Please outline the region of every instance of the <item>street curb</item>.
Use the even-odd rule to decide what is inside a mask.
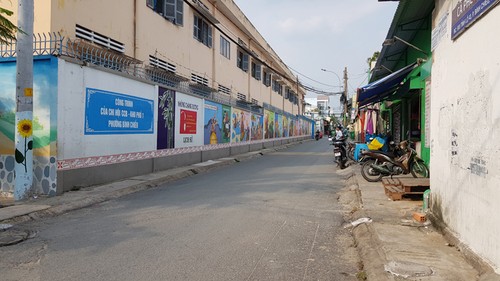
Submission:
[[[119,189],[101,193],[96,195],[90,195],[84,198],[66,203],[55,205],[49,208],[42,210],[0,221],[2,223],[17,224],[60,215],[72,211],[88,207],[127,195],[159,186],[160,185],[175,181],[198,174],[204,173],[219,168],[247,160],[280,150],[288,148],[294,145],[301,144],[309,140],[303,140],[276,147],[264,149],[237,155],[230,157],[213,160],[215,163],[205,166],[198,166],[192,165],[155,172],[158,173],[169,173],[168,175],[162,176],[152,180],[144,179],[152,174],[147,175],[137,176],[116,181],[114,183],[122,182],[128,180],[137,181],[138,183]],[[112,185],[113,183],[103,185],[95,186],[97,188]]]
[[[386,258],[382,250],[383,245],[376,235],[376,231],[370,223],[365,223],[357,226],[352,229],[352,233],[361,259],[363,263],[363,268],[367,276],[367,280],[374,281],[381,281],[394,280],[394,278],[386,273],[384,266],[386,262]],[[354,172],[351,172],[347,182],[350,186],[355,186],[358,210],[353,213],[351,217],[353,221],[365,217],[369,217],[365,210],[363,208],[362,194]]]
[[[88,197],[67,203],[53,206],[44,210],[32,212],[28,214],[16,217],[2,221],[2,223],[21,223],[56,216],[72,211],[85,208],[97,204],[121,197],[130,194],[156,187],[161,184],[166,183],[187,177],[196,174],[192,171],[188,170],[174,175],[169,175],[153,181],[141,181],[137,184],[131,186],[97,195],[89,195]]]

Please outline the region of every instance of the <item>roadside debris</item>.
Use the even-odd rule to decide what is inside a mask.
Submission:
[[[344,228],[353,227],[353,228],[361,224],[366,223],[371,223],[372,221],[372,219],[367,217],[364,217],[357,220],[345,225]]]
[[[14,225],[8,224],[0,224],[0,231],[4,231],[12,227]]]
[[[411,262],[403,261],[392,261],[385,265],[384,266],[384,270],[392,274],[403,278],[416,277],[421,277],[430,276],[433,274],[433,270],[428,266]]]

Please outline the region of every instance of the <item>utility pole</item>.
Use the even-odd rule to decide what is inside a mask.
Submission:
[[[300,109],[301,103],[300,96],[299,79],[298,74],[296,77],[296,91],[297,91],[296,95],[293,100],[294,100],[295,103],[295,99],[297,101],[298,113],[296,114],[300,115],[301,110]],[[292,116],[293,114],[293,102],[292,104]]]
[[[15,179],[14,200],[20,200],[26,198],[28,194],[32,191],[33,179],[33,34],[34,12],[34,0],[18,0],[18,26],[20,30],[17,33],[17,39],[16,50],[17,54],[16,69],[16,112],[15,135]]]
[[[345,67],[344,72],[344,91],[343,95],[344,97],[344,115],[343,122],[344,127],[347,127],[348,120],[347,116],[348,108],[348,76],[347,67]]]

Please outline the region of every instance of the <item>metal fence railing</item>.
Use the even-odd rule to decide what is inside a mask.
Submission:
[[[85,63],[113,70],[118,72],[165,86],[175,90],[196,95],[216,102],[249,110],[256,113],[262,113],[262,106],[253,102],[241,101],[227,93],[222,93],[212,88],[191,81],[187,78],[155,66],[150,65],[146,65],[141,61],[136,59],[109,49],[98,46],[82,39],[71,40],[58,33],[42,33],[33,35],[33,55],[38,56],[47,55],[71,57]],[[0,44],[0,58],[12,58],[17,56],[16,49],[17,45],[15,39],[6,44]],[[277,113],[282,110],[275,107]]]

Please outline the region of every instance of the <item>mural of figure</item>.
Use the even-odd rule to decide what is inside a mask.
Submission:
[[[241,136],[242,132],[241,131],[241,127],[240,110],[234,109],[232,110],[231,119],[232,126],[231,135],[231,142],[240,142],[241,140]]]
[[[251,140],[262,140],[263,133],[262,131],[263,127],[262,126],[263,122],[263,118],[261,115],[253,114],[251,116]]]
[[[267,114],[266,113],[264,122],[265,134],[265,139],[269,139],[269,115]]]
[[[229,139],[230,137],[230,119],[228,111],[226,111],[224,112],[223,121],[223,126],[224,138]]]
[[[210,144],[217,144],[218,142],[216,131],[217,127],[217,120],[216,115],[215,113],[212,119],[211,117],[210,124]]]
[[[244,112],[241,112],[240,116],[240,140],[242,141],[246,140],[245,137],[246,139],[245,123]]]
[[[269,138],[274,138],[274,121],[270,121],[269,124],[269,129],[268,127],[269,134]]]
[[[274,126],[276,134],[275,136],[278,138],[281,137],[279,127],[279,123],[277,118],[276,117],[274,124],[275,122],[275,128]]]

